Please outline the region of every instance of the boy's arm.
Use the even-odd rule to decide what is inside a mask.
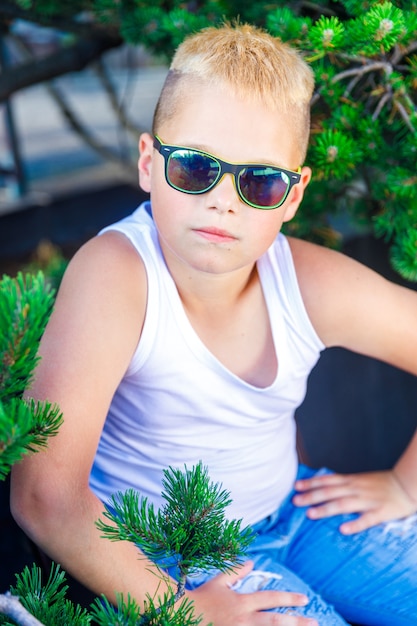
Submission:
[[[305,242],[290,240],[300,286],[306,307],[313,324],[326,346],[340,346],[384,361],[411,373],[417,376],[417,292],[391,283],[370,269],[343,255]],[[307,514],[314,519],[344,513],[360,513],[358,518],[341,526],[342,532],[349,533],[357,532],[384,521],[404,517],[417,511],[417,435],[415,435],[404,453],[391,471],[371,472],[349,475],[333,474],[296,482],[296,489],[300,492],[294,499],[294,504],[311,507]]]
[[[114,543],[102,538],[94,522],[102,515],[104,508],[88,487],[89,474],[111,397],[129,362],[139,338],[146,303],[146,274],[138,256],[126,239],[119,234],[111,233],[92,240],[77,253],[71,262],[62,283],[53,312],[40,346],[41,359],[35,372],[34,382],[27,395],[41,400],[46,399],[59,405],[65,419],[57,436],[49,440],[46,450],[30,455],[13,468],[11,484],[11,508],[16,520],[33,541],[72,575],[97,594],[104,593],[113,600],[115,591],[139,593],[142,588],[154,592],[159,580],[146,569],[148,563],[138,559],[138,551],[132,544],[124,542]]]

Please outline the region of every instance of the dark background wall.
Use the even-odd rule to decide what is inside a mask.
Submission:
[[[307,459],[313,467],[327,466],[341,472],[351,472],[390,468],[402,453],[417,425],[417,379],[413,376],[384,363],[338,348],[325,350],[310,376],[307,395],[297,414],[299,428]],[[391,268],[388,259],[388,249],[385,243],[370,236],[361,236],[347,241],[342,249],[345,253],[374,269],[389,279],[415,290],[417,285],[402,280]]]
[[[101,228],[129,214],[146,196],[139,188],[122,183],[118,184],[111,180],[108,186],[101,184],[96,186],[80,187],[69,194],[67,190],[61,194],[57,192],[41,201],[29,198],[19,203],[14,210],[0,214],[0,274],[14,268],[16,264],[22,264],[31,254],[42,240],[48,240],[66,250],[75,250],[85,241],[96,234]]]

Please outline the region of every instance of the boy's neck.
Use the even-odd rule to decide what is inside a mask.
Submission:
[[[214,311],[224,309],[235,306],[239,303],[253,284],[258,281],[258,277],[256,265],[248,266],[223,274],[200,271],[171,259],[165,261],[175,283],[180,297],[186,310],[198,312],[199,310]]]

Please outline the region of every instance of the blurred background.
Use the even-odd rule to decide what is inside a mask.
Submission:
[[[136,172],[137,142],[141,131],[150,129],[154,107],[167,70],[141,48],[124,44],[107,52],[83,71],[66,73],[52,81],[43,82],[18,91],[10,99],[0,102],[0,271],[7,273],[31,260],[40,246],[40,255],[53,248],[47,243],[59,246],[67,256],[84,240],[96,233],[98,229],[134,209],[143,197],[138,185]],[[22,61],[22,41],[33,57],[41,59],[61,48],[63,36],[54,30],[18,20],[9,34],[1,40],[3,65],[10,69]]]

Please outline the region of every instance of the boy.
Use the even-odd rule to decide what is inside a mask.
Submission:
[[[230,515],[252,525],[258,534],[248,561],[232,575],[203,576],[190,582],[188,593],[206,622],[216,625],[342,626],[346,619],[376,626],[403,626],[417,623],[417,462],[416,437],[392,471],[344,476],[300,468],[298,476],[293,413],[304,397],[307,377],[325,347],[338,345],[375,357],[417,374],[417,294],[390,283],[368,269],[338,253],[280,235],[281,225],[295,216],[312,173],[303,163],[306,152],[313,81],[310,69],[294,50],[249,25],[204,30],[186,40],[176,53],[155,113],[153,133],[140,136],[139,180],[151,198],[129,218],[105,230],[76,253],[63,280],[54,311],[40,347],[41,359],[30,395],[59,403],[64,415],[63,426],[46,451],[29,457],[13,470],[11,503],[15,518],[38,545],[70,573],[98,594],[132,593],[141,603],[146,591],[153,593],[158,582],[130,543],[102,541],[94,524],[111,494],[132,486],[158,505],[163,468],[190,466],[202,459],[212,479],[231,491]]]

